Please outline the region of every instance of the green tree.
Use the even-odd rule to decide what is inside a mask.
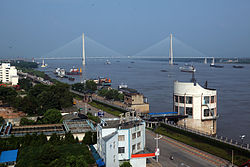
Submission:
[[[88,145],[94,144],[93,143],[93,138],[94,136],[92,132],[91,131],[87,131],[89,132],[86,132],[84,138],[83,137],[83,142]]]
[[[57,145],[61,143],[61,142],[60,138],[61,140],[60,136],[55,133],[53,133],[50,138],[49,141],[52,145]]]
[[[6,124],[5,123],[5,122],[4,118],[0,116],[0,125]]]
[[[73,135],[69,132],[65,134],[64,142],[67,144],[72,144],[76,143],[76,140],[75,140]]]
[[[55,97],[55,94],[51,91],[43,91],[38,97],[39,105],[43,111],[45,111],[52,108],[59,109],[61,109],[58,97]]]
[[[43,123],[48,124],[54,124],[59,123],[62,118],[62,116],[59,110],[55,109],[48,109],[45,113],[43,118],[42,121]]]
[[[129,163],[131,162],[124,162],[124,163],[119,166],[122,167],[131,167],[133,166]]]
[[[48,164],[54,160],[60,157],[60,153],[58,151],[54,146],[49,143],[45,144],[42,148],[41,153],[39,158],[41,162],[45,163],[43,164]]]
[[[36,85],[29,90],[29,95],[33,96],[31,97],[36,97],[44,91],[47,91],[49,88],[49,86],[41,84],[38,84]]]
[[[36,98],[31,96],[24,96],[26,97],[22,98],[18,105],[19,106],[18,109],[21,110],[29,115],[36,115],[37,113],[38,108],[38,104]],[[17,98],[16,101],[17,102],[18,102]],[[21,101],[21,105],[20,103]]]
[[[90,80],[86,81],[86,91],[88,91],[95,92],[97,89],[97,85],[93,80]]]
[[[25,118],[21,118],[20,123],[21,126],[26,125],[32,125],[36,124],[35,121]]]
[[[26,90],[24,91],[28,91],[32,86],[32,83],[30,79],[28,79],[22,78],[24,79],[20,79],[18,82],[18,83],[20,86],[20,88]]]

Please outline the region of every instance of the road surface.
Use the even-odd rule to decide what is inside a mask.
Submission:
[[[164,136],[159,140],[159,144],[160,152],[159,161],[162,165],[164,167],[220,167],[224,166],[229,163],[222,159],[212,155],[204,152],[192,147]],[[146,147],[153,151],[154,150],[156,145],[155,146],[156,141],[155,140],[156,134],[150,130],[146,130]],[[174,160],[170,160],[170,159],[171,154],[174,158]]]

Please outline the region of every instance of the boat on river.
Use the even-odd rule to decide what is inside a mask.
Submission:
[[[179,68],[181,71],[182,72],[187,72],[194,73],[196,70],[194,66],[193,65],[189,65],[185,64],[184,66]]]
[[[213,57],[212,64],[211,62],[210,67],[221,68],[225,67],[224,66],[220,65],[215,65],[215,59]]]
[[[244,66],[238,65],[233,65],[233,68],[244,68]]]
[[[66,75],[82,75],[82,70],[80,67],[80,71],[78,68],[74,68],[73,66],[72,70],[71,68],[69,72],[66,72]]]

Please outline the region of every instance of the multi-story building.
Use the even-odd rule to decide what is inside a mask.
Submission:
[[[202,133],[215,134],[217,129],[216,121],[218,117],[217,112],[217,91],[214,89],[208,89],[210,88],[200,86],[198,83],[194,82],[181,82],[175,81],[174,84],[174,104],[173,102],[174,111],[178,113],[178,115],[186,116],[186,118],[181,119],[178,121],[178,125],[179,125],[202,132]]]
[[[119,88],[118,90],[124,94],[124,104],[126,104],[129,108],[141,113],[149,113],[149,104],[147,98],[142,94],[133,89],[127,88]]]
[[[2,81],[4,83],[11,83],[12,85],[16,85],[18,84],[18,80],[17,69],[16,70],[15,66],[11,66],[10,63],[2,63],[0,66],[0,81]]]
[[[97,127],[97,151],[107,167],[117,167],[124,162],[127,161],[134,167],[146,167],[146,158],[150,157],[155,156],[155,153],[147,153],[144,151],[145,147],[145,122],[141,120],[135,118],[131,119],[123,118],[103,118],[101,122]]]

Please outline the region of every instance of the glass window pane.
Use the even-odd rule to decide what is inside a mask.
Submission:
[[[184,111],[184,107],[179,107],[179,114],[181,115],[185,115]]]
[[[179,100],[181,100],[178,102],[183,103],[184,103],[184,96],[179,96]]]
[[[186,104],[192,104],[192,97],[187,96],[186,99]]]
[[[208,96],[204,96],[203,104],[209,104],[209,101],[210,97]]]
[[[190,117],[194,116],[193,115],[193,111],[192,107],[186,107],[186,114]]]
[[[204,109],[204,117],[208,117],[209,115],[209,109]]]
[[[119,135],[118,137],[118,141],[124,141],[125,139],[125,135]]]
[[[179,113],[178,112],[178,106],[175,106],[175,112]]]
[[[214,96],[211,96],[211,103],[214,103]]]
[[[175,95],[175,102],[178,102],[178,96]]]

